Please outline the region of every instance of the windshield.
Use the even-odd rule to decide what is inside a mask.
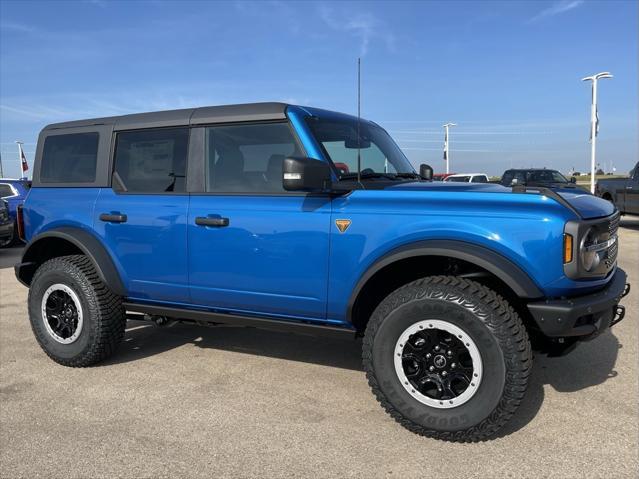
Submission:
[[[341,178],[357,177],[357,165],[358,145],[360,150],[362,177],[371,176],[378,174],[393,176],[405,174],[416,175],[415,171],[408,160],[386,131],[375,125],[362,121],[359,126],[359,142],[357,133],[358,129],[357,121],[348,119],[343,120],[325,119],[310,117],[306,120],[313,134],[337,169]]]
[[[513,179],[516,179],[519,184],[526,183],[570,183],[560,172],[553,170],[533,170],[527,171],[523,170],[521,171],[507,171],[502,178],[501,183],[507,185],[511,184]]]
[[[451,176],[449,177],[448,177],[443,181],[448,182],[469,182],[470,180],[470,176]]]

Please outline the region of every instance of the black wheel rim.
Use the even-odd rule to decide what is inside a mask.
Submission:
[[[67,344],[74,342],[78,337],[82,329],[83,323],[83,318],[82,311],[79,299],[77,295],[69,286],[62,284],[56,284],[49,287],[45,292],[42,299],[42,317],[46,330],[53,339],[60,343]]]
[[[396,344],[394,363],[398,377],[404,387],[415,399],[429,406],[440,408],[456,407],[468,401],[476,392],[481,381],[483,367],[479,349],[471,337],[459,327],[446,321],[433,319],[418,322],[408,327],[400,336]]]
[[[469,351],[459,339],[448,332],[437,329],[428,329],[413,334],[405,345],[402,360],[404,372],[411,385],[425,396],[437,400],[449,400],[459,397],[471,385],[473,374],[473,363]]]

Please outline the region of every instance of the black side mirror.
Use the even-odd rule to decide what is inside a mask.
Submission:
[[[428,181],[432,181],[433,177],[433,170],[431,166],[426,164],[421,164],[420,166],[420,170],[419,174],[423,179]]]
[[[576,179],[573,175],[570,179],[570,182],[574,184],[575,182],[576,184]]]
[[[289,157],[284,160],[283,165],[283,188],[288,191],[300,191],[315,192],[324,191],[330,189],[331,177],[331,171],[329,165],[325,162],[318,159]]]

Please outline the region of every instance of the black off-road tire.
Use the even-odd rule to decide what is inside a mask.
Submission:
[[[28,300],[29,315],[32,329],[38,342],[47,355],[59,364],[71,367],[86,367],[99,362],[112,355],[123,338],[126,324],[126,313],[120,297],[112,292],[100,278],[91,261],[84,255],[71,255],[52,259],[44,263],[37,269],[30,286]],[[83,326],[77,339],[69,344],[62,344],[54,339],[45,326],[41,306],[43,297],[47,289],[54,284],[63,284],[75,292],[81,304],[83,319]]]
[[[363,344],[363,363],[370,386],[382,406],[396,421],[409,430],[424,436],[455,442],[474,442],[489,439],[512,417],[524,397],[532,364],[532,354],[529,339],[522,321],[506,300],[492,290],[474,281],[452,276],[433,276],[417,280],[399,288],[383,300],[374,312],[367,326]],[[400,381],[394,365],[394,357],[398,340],[406,329],[420,320],[441,319],[464,330],[476,344],[483,360],[483,376],[476,393],[466,402],[456,407],[441,409],[420,402],[407,391]]]

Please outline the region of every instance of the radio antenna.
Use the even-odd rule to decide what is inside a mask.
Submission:
[[[358,183],[361,183],[361,166],[360,143],[360,132],[361,110],[361,59],[362,58],[358,57],[357,68],[357,179]]]

